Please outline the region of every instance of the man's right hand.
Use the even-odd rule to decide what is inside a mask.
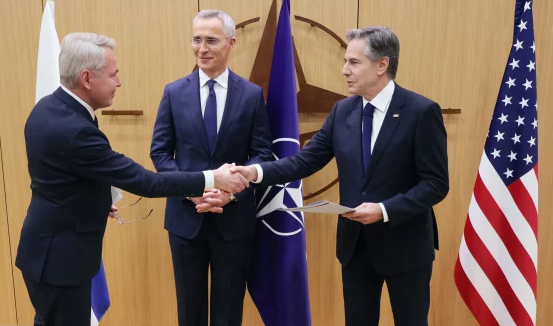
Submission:
[[[258,174],[257,170],[254,165],[250,165],[248,166],[235,166],[230,168],[230,171],[234,173],[238,173],[240,174],[250,182],[253,182],[258,179]]]
[[[222,201],[218,199],[213,198],[197,197],[192,197],[188,199],[193,202],[196,206],[197,212],[200,213],[210,212],[215,213],[222,213],[224,208],[220,207],[222,205]]]
[[[234,167],[234,164],[225,164],[216,170],[213,170],[214,182],[214,188],[220,189],[232,194],[240,192],[249,186],[249,182],[242,174],[238,173],[232,173],[229,168]]]

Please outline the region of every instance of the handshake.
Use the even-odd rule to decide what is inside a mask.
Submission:
[[[196,204],[196,208],[199,213],[209,212],[216,213],[221,213],[225,205],[232,201],[234,197],[233,194],[240,192],[249,186],[250,182],[257,180],[258,176],[257,169],[253,166],[235,166],[235,164],[225,164],[216,170],[213,170],[214,184],[214,189],[204,192],[203,197],[197,197],[189,198],[189,200]]]
[[[219,169],[213,171],[215,188],[223,190],[229,193],[237,193],[243,190],[248,187],[250,182],[257,180],[257,169],[253,166],[235,166],[235,164],[227,164],[222,165]]]

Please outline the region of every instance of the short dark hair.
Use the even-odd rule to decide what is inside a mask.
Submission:
[[[360,29],[353,29],[347,32],[346,37],[348,42],[354,39],[362,39],[365,41],[366,45],[364,53],[373,63],[384,57],[388,57],[389,61],[388,74],[391,79],[395,79],[397,72],[399,60],[399,53],[400,47],[399,40],[395,33],[390,28],[383,26],[370,26]]]

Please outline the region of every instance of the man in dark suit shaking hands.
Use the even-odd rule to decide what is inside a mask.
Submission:
[[[52,94],[41,99],[32,110],[25,125],[25,137],[29,172],[31,180],[32,197],[22,229],[16,261],[16,265],[22,272],[29,295],[37,314],[36,321],[41,321],[43,326],[90,326],[91,310],[91,280],[98,271],[100,264],[103,238],[112,198],[110,189],[112,185],[132,193],[147,197],[184,196],[202,196],[204,190],[216,187],[232,193],[241,191],[249,184],[242,176],[228,172],[229,164],[213,171],[152,173],[123,155],[113,151],[106,136],[99,130],[94,110],[111,106],[117,87],[121,87],[114,51],[115,41],[105,36],[88,33],[76,33],[66,36],[63,40],[59,59],[61,86]],[[214,205],[221,204],[218,199],[210,199]]]
[[[231,171],[238,171],[251,181],[267,184],[283,183],[307,177],[323,167],[335,156],[340,180],[340,201],[343,206],[355,207],[355,211],[339,217],[337,235],[337,256],[341,263],[346,322],[347,326],[377,326],[379,321],[380,301],[383,282],[387,284],[396,326],[418,326],[427,325],[430,297],[429,284],[438,241],[435,219],[432,207],[444,199],[449,189],[446,133],[439,104],[401,87],[394,82],[399,62],[399,39],[388,27],[368,27],[347,32],[348,45],[342,70],[352,96],[336,103],[322,128],[300,152],[293,156],[271,163],[263,163],[256,166],[231,168]]]

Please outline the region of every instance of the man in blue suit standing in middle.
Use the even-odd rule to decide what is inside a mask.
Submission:
[[[226,163],[246,165],[272,160],[272,146],[266,109],[261,88],[235,74],[227,68],[228,56],[235,46],[235,24],[228,14],[215,10],[203,10],[194,19],[191,43],[199,70],[166,86],[160,105],[154,129],[150,155],[157,171],[201,171],[218,167]],[[208,316],[208,269],[211,268],[211,325],[239,326],[242,322],[243,301],[249,268],[249,257],[256,225],[255,213],[256,207],[254,194],[251,187],[235,196],[218,189],[206,191],[203,197],[191,198],[171,197],[167,199],[165,227],[168,231],[174,269],[177,297],[179,326],[207,326]],[[213,206],[206,202],[206,198],[219,199],[223,205]]]

